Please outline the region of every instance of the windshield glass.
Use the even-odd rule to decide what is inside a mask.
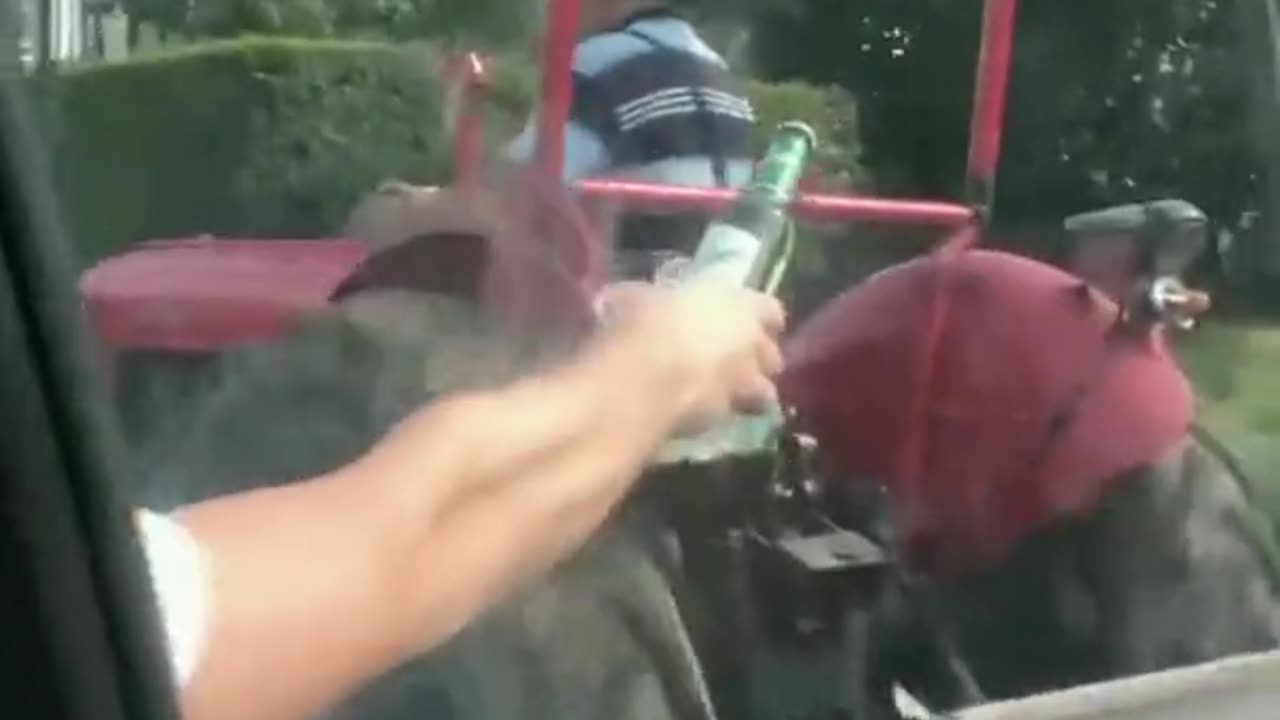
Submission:
[[[665,447],[627,501],[578,555],[436,649],[352,699],[335,718],[879,718],[913,703],[948,710],[1280,648],[1279,466],[1279,368],[1280,194],[1280,2],[1256,0],[1037,3],[910,0],[26,0],[12,6],[5,47],[26,72],[95,344],[138,474],[131,489],[139,506],[165,511],[233,492],[310,478],[356,458],[407,413],[444,395],[503,385],[570,358],[594,329],[596,295],[620,280],[679,282],[715,226],[768,234],[785,247],[777,291],[790,310],[780,408],[752,426]],[[788,157],[788,141],[784,121],[806,122],[818,142]],[[787,217],[786,162],[804,194]]]

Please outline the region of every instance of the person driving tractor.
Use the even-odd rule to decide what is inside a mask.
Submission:
[[[582,36],[573,55],[573,101],[565,133],[564,180],[569,181],[600,177],[650,183],[699,187],[740,187],[750,180],[754,159],[750,140],[756,116],[741,80],[733,75],[726,61],[701,38],[696,29],[666,2],[651,0],[586,0],[582,5]],[[619,274],[630,279],[650,279],[662,256],[673,251],[689,255],[705,228],[705,215],[653,214],[629,211],[617,220],[613,250]],[[508,148],[509,158],[521,162],[532,160],[537,134],[536,122],[531,122]]]

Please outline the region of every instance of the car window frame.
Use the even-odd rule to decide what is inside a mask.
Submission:
[[[0,412],[6,421],[0,442],[0,583],[5,611],[0,639],[0,707],[22,709],[24,716],[61,720],[171,720],[179,717],[156,603],[122,479],[125,455],[114,413],[104,392],[76,293],[74,254],[60,227],[52,176],[31,111],[30,81],[13,58],[0,67],[0,289]]]

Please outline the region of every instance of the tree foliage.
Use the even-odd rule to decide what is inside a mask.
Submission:
[[[504,0],[125,0],[126,10],[134,20],[152,23],[163,32],[195,38],[270,35],[317,38],[361,36],[395,40],[426,39],[486,48],[501,48],[524,42],[532,28],[536,13],[536,3]]]
[[[1233,220],[1249,208],[1256,193],[1257,167],[1246,124],[1248,96],[1232,0],[1078,0],[1070,3],[1023,2],[1019,15],[998,211],[1005,221],[1048,218],[1095,205],[1174,193],[1197,201],[1221,219]],[[859,100],[866,162],[883,185],[896,191],[958,196],[962,186],[981,14],[981,0],[800,0],[760,24],[757,45],[762,66],[774,77],[836,83],[852,91]]]

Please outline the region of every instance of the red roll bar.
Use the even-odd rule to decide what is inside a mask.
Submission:
[[[796,216],[815,222],[850,222],[854,221],[913,224],[948,227],[963,225],[975,216],[969,207],[953,203],[911,199],[895,199],[818,194],[802,194],[792,208]],[[598,180],[584,180],[575,187],[583,197],[612,199],[631,207],[658,210],[700,210],[712,213],[730,204],[739,193],[733,190]]]
[[[543,65],[541,103],[539,110],[537,146],[535,156],[538,169],[548,177],[561,178],[564,162],[564,136],[572,100],[572,69],[574,49],[577,44],[582,0],[548,0],[548,10]]]
[[[984,215],[988,216],[992,205],[1002,143],[1009,77],[1011,69],[1017,5],[1017,0],[986,0],[984,10],[982,42],[978,62],[968,156],[966,201],[982,209]]]

